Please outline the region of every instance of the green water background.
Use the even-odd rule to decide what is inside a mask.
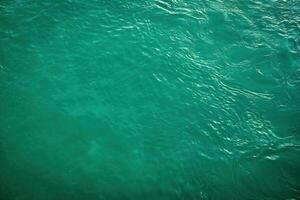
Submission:
[[[214,1],[202,0],[127,0],[75,0],[71,1],[51,0],[38,1],[30,0],[0,0],[0,200],[49,200],[138,199],[300,199],[300,14],[300,1],[294,0],[225,0]]]

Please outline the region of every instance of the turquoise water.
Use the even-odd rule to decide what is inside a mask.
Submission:
[[[156,199],[184,200],[201,199],[300,199],[300,4],[299,0],[227,0],[212,1],[182,0],[131,0],[127,1],[111,0],[71,0],[67,1],[55,0],[34,1],[30,0],[0,0],[0,200],[47,200]]]

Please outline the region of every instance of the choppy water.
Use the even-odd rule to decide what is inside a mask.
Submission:
[[[51,0],[38,1],[28,0],[1,0],[0,5],[0,189],[1,200],[38,200],[149,199],[300,199],[300,14],[300,1],[296,0],[221,0],[217,1],[201,0],[147,0],[142,1],[98,0],[75,0],[71,1]]]

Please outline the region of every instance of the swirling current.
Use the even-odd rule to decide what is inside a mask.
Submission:
[[[0,0],[0,200],[36,200],[167,199],[174,200],[227,199],[233,200],[284,199],[291,200],[300,199],[300,0],[154,0],[66,0]]]

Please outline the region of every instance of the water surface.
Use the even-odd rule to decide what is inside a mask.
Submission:
[[[131,0],[127,1],[113,0],[72,0],[67,1],[53,0],[36,1],[32,0],[1,0],[0,6],[0,197],[6,200],[38,200],[143,199],[300,199],[300,14],[300,2],[296,0],[248,0],[211,1],[207,0]]]

